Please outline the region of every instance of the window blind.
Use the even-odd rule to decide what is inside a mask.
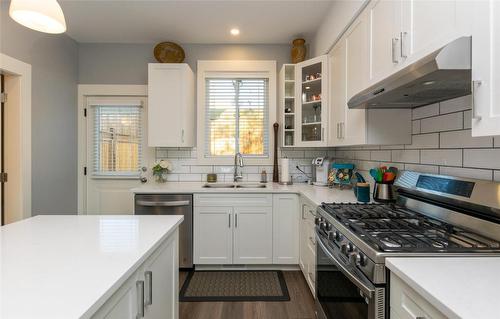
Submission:
[[[207,78],[205,95],[206,101],[205,130],[205,157],[224,156],[233,156],[237,151],[246,156],[264,157],[269,155],[269,129],[268,124],[269,108],[268,79],[254,78]]]
[[[93,105],[93,175],[137,175],[139,169],[142,165],[142,109],[141,105]]]

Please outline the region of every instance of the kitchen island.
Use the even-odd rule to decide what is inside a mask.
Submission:
[[[85,215],[73,216],[52,215],[29,218],[0,228],[1,257],[0,261],[1,273],[0,317],[5,319],[18,318],[134,318],[144,311],[144,318],[177,318],[178,296],[178,227],[182,221],[181,216],[89,216]]]

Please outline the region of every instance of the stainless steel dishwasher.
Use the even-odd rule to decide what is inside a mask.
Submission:
[[[193,202],[191,194],[135,194],[135,215],[184,215],[184,220],[179,228],[179,268],[193,268]]]

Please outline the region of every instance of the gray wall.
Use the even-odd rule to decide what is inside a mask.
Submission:
[[[147,63],[156,62],[153,56],[154,44],[117,44],[83,43],[79,46],[79,84],[147,84]],[[186,61],[196,73],[196,61],[201,60],[277,60],[278,70],[282,64],[290,62],[290,45],[231,45],[181,44],[186,54]]]
[[[2,2],[0,6],[0,52],[32,65],[32,210],[34,215],[55,213],[60,214],[76,214],[77,210],[77,116],[76,112],[78,68],[78,47],[77,43],[65,35],[49,35],[30,30],[16,23],[8,17],[8,3]]]

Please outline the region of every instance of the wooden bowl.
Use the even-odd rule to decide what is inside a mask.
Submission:
[[[171,42],[161,42],[156,45],[154,49],[154,55],[157,61],[161,63],[182,63],[185,58],[185,53],[181,46],[175,43]]]

